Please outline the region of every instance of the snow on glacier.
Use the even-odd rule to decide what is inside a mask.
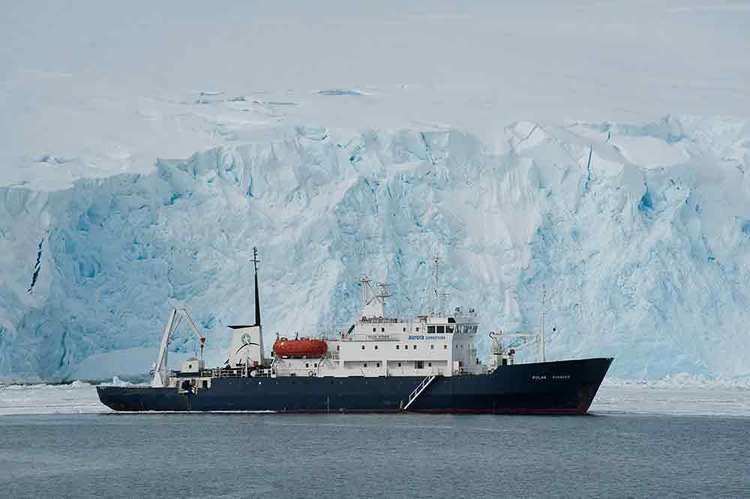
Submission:
[[[154,171],[80,179],[59,188],[0,187],[0,377],[25,379],[100,378],[122,373],[125,353],[154,350],[170,305],[185,305],[209,336],[207,359],[213,363],[223,362],[227,325],[252,320],[250,253],[254,244],[261,249],[261,289],[267,345],[277,333],[322,334],[339,330],[354,318],[359,304],[358,278],[364,274],[393,285],[389,311],[403,316],[428,309],[432,254],[441,254],[448,304],[477,307],[484,331],[537,329],[543,291],[546,296],[548,352],[550,358],[615,355],[614,375],[627,378],[657,378],[681,372],[718,378],[749,376],[750,229],[750,129],[744,120],[717,118],[670,117],[647,123],[515,123],[489,144],[462,130],[347,130],[308,126],[281,126],[247,134],[243,140],[202,151],[184,160],[158,160]],[[185,330],[172,347],[183,355],[195,352],[198,344]],[[148,359],[139,353],[132,362],[146,372]],[[111,370],[86,368],[110,357]]]

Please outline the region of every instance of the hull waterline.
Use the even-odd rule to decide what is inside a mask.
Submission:
[[[209,388],[198,388],[193,392],[180,392],[177,388],[127,387],[99,386],[97,390],[101,402],[117,411],[235,412],[240,411],[294,413],[383,413],[404,412],[406,406],[409,412],[487,414],[586,414],[613,359],[609,358],[585,359],[503,366],[491,373],[438,377],[409,405],[409,394],[426,378],[409,376],[371,377],[354,376],[342,377],[230,377],[213,379]]]

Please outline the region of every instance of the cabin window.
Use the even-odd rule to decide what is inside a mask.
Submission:
[[[383,326],[381,329],[381,332],[385,332],[385,328]]]
[[[508,362],[508,359],[507,358],[503,358],[501,364],[502,366],[506,366]]]
[[[420,329],[417,325],[416,330],[418,333]]]
[[[432,367],[432,366],[431,362],[428,362],[428,367]]]
[[[405,345],[404,348],[408,350],[408,345]]]
[[[398,345],[396,345],[396,349],[399,350],[400,348],[400,346]]]
[[[340,345],[337,345],[336,348],[337,351],[340,351]]]
[[[423,361],[415,361],[415,368],[418,369],[422,369],[424,368],[424,364]]]
[[[374,326],[373,328],[373,332],[376,332],[376,328]]]
[[[367,368],[367,363],[364,363],[364,368]]]
[[[447,350],[448,346],[447,348],[447,344],[444,344],[444,350]]]
[[[406,327],[403,327],[403,332],[406,332]]]
[[[309,363],[306,363],[305,366],[307,368],[309,368]]]
[[[207,380],[203,380],[202,383],[202,388],[207,389],[208,387],[208,382]]]
[[[412,349],[415,350],[417,349],[417,345],[415,345],[417,344],[413,345]]]
[[[401,367],[402,365],[400,361],[398,364],[398,367]]]
[[[378,367],[380,367],[380,363],[378,363],[380,362],[376,363],[376,367],[380,368]]]
[[[317,363],[314,363],[313,365],[316,369],[317,367]]]
[[[362,345],[361,348],[363,350],[365,350],[365,345]]]
[[[434,344],[431,344],[430,347],[432,349],[434,349]]]
[[[428,326],[427,327],[427,333],[430,334],[434,334],[435,332],[435,326],[430,325]]]
[[[378,350],[378,345],[375,345],[374,348],[376,350]]]
[[[437,334],[444,334],[445,332],[445,326],[440,325],[442,326],[437,326]]]

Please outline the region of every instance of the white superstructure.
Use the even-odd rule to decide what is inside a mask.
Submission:
[[[450,376],[466,373],[486,373],[486,367],[479,361],[474,341],[477,331],[476,311],[457,308],[450,314],[440,313],[418,316],[410,321],[385,317],[385,300],[388,295],[383,285],[377,291],[368,278],[362,278],[363,306],[360,317],[348,331],[339,333],[336,338],[324,338],[328,347],[327,354],[318,358],[294,358],[275,356],[272,367],[275,374],[281,376],[333,376],[337,377],[356,376],[374,377],[381,376],[428,376],[433,375]]]

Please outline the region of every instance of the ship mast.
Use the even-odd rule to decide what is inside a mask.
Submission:
[[[253,263],[254,269],[254,282],[255,318],[255,326],[261,326],[261,320],[260,303],[259,296],[258,273],[258,263],[259,263],[257,247],[253,247],[253,257],[250,261]]]
[[[542,302],[540,322],[540,354],[541,362],[545,362],[545,330],[544,332],[545,324],[544,325],[545,317],[546,295],[546,285],[543,285]]]
[[[433,300],[433,308],[432,312],[434,316],[440,313],[441,303],[440,305],[439,276],[439,272],[440,258],[436,253],[433,258],[433,262],[434,268],[433,273],[434,283],[434,287],[433,291],[434,295]]]

